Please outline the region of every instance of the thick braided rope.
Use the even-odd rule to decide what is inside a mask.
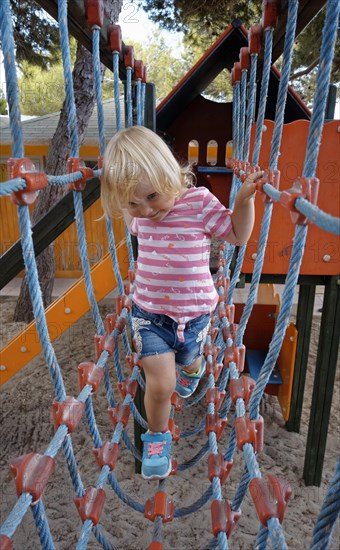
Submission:
[[[41,499],[32,507],[32,514],[34,518],[42,548],[45,550],[55,550],[55,548],[49,526],[47,519],[44,505]]]
[[[142,125],[142,106],[141,87],[142,83],[140,79],[137,79],[136,84],[135,90],[136,96],[136,124],[138,125]]]
[[[248,160],[249,156],[250,141],[251,131],[252,124],[254,120],[255,109],[256,89],[256,84],[257,64],[258,54],[251,54],[250,59],[249,89],[248,94],[247,117],[246,119],[245,130],[244,148],[243,155],[245,160]]]
[[[0,187],[0,196],[5,196],[9,195],[13,192],[18,191],[20,191],[26,188],[26,181],[23,179],[18,177],[14,179],[3,182],[1,182]]]
[[[121,115],[120,94],[120,90],[119,67],[119,52],[115,51],[113,53],[113,69],[114,91],[114,102],[115,106],[116,126],[116,131],[118,131],[122,128],[121,121]]]
[[[240,122],[239,135],[239,146],[240,160],[244,160],[245,129],[246,117],[246,103],[247,81],[248,71],[243,68],[241,76],[240,95],[240,117],[239,124]]]
[[[145,107],[146,89],[146,85],[143,81],[142,83],[141,90],[141,107],[142,105],[141,114],[141,125],[144,125],[145,123]]]
[[[132,68],[130,67],[126,67],[126,102],[127,122],[127,126],[130,127],[133,125],[133,113],[132,92]]]
[[[104,112],[102,98],[101,68],[100,55],[100,29],[94,26],[92,31],[93,53],[93,62],[94,84],[96,97],[97,113],[98,124],[99,144],[100,154],[104,155],[106,146],[105,137]]]
[[[335,528],[337,519],[340,513],[340,457],[337,464],[335,474],[330,482],[316,523],[313,531],[313,535],[310,547],[311,550],[327,549],[331,540],[333,532]]]

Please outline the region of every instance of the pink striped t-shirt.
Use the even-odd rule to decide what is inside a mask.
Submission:
[[[232,227],[230,215],[231,211],[227,209],[204,187],[194,187],[187,189],[175,203],[172,209],[161,222],[140,218],[134,218],[131,227],[131,232],[138,236],[138,256],[133,301],[141,308],[149,312],[168,315],[178,323],[178,338],[183,341],[183,331],[187,322],[199,316],[213,311],[219,298],[209,269],[211,237],[226,238]]]

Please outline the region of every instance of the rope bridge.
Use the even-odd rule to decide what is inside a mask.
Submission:
[[[81,197],[87,178],[101,175],[100,162],[98,170],[91,171],[80,158],[72,80],[67,21],[67,0],[58,0],[58,18],[64,71],[70,145],[69,173],[62,176],[52,176],[36,172],[32,162],[25,158],[21,122],[10,4],[9,0],[1,2],[0,19],[14,157],[9,162],[9,179],[1,185],[0,195],[10,195],[18,207],[18,216],[26,274],[39,336],[55,392],[53,411],[55,434],[43,454],[33,452],[15,459],[10,466],[15,477],[18,500],[0,529],[0,549],[12,548],[12,537],[28,510],[32,511],[42,548],[55,549],[42,496],[55,467],[55,456],[62,449],[76,496],[75,501],[82,523],[77,549],[86,548],[92,533],[103,549],[115,549],[99,521],[106,499],[105,485],[110,485],[120,500],[153,522],[150,550],[162,550],[163,524],[195,512],[211,500],[212,537],[205,547],[227,549],[241,513],[241,506],[249,488],[260,523],[254,547],[264,550],[271,541],[272,548],[287,549],[282,522],[291,491],[287,483],[273,475],[262,477],[257,458],[263,447],[263,419],[259,413],[260,401],[278,356],[288,322],[310,221],[327,231],[339,235],[339,221],[316,207],[318,182],[315,176],[324,118],[339,11],[339,2],[328,1],[320,55],[320,62],[303,172],[289,191],[279,191],[278,161],[295,32],[298,2],[290,0],[281,75],[269,168],[258,185],[258,191],[266,202],[250,291],[239,325],[234,324],[233,292],[240,274],[245,247],[239,249],[232,278],[229,270],[235,247],[225,244],[220,247],[215,280],[219,301],[205,345],[207,382],[202,390],[185,403],[174,394],[169,425],[174,441],[206,432],[205,442],[193,458],[179,465],[173,458],[172,474],[194,467],[207,456],[210,486],[198,500],[186,507],[177,507],[166,493],[167,480],[160,481],[155,495],[144,503],[138,502],[123,490],[114,473],[121,440],[139,462],[142,455],[131,441],[126,428],[131,414],[144,430],[148,427],[134,403],[138,385],[144,389],[137,355],[131,351],[128,331],[131,327],[130,309],[134,278],[134,256],[130,236],[126,233],[129,258],[129,282],[124,284],[117,261],[115,239],[110,220],[106,222],[113,269],[118,285],[116,312],[107,316],[104,324],[95,299],[88,258]],[[75,397],[67,395],[60,366],[49,337],[35,260],[28,206],[46,185],[68,185],[73,192],[80,252],[87,293],[96,328],[96,362],[85,361],[78,366],[79,394]],[[256,382],[243,374],[245,351],[243,335],[254,304],[262,268],[274,201],[290,209],[292,221],[296,226],[290,263],[276,326],[266,359]],[[249,172],[257,170],[271,63],[272,38],[277,13],[264,9],[262,25],[264,36],[264,59],[253,155],[249,162],[250,132],[254,117],[256,70],[259,47],[259,37],[253,27],[249,35],[249,47],[240,52],[240,62],[234,65],[232,79],[234,92],[233,111],[234,158],[228,162],[234,173],[230,198],[232,209],[237,191]],[[133,125],[135,110],[137,124],[143,124],[146,76],[143,63],[134,61],[132,48],[125,48],[127,125]],[[314,528],[311,548],[328,548],[340,509],[340,460]],[[95,458],[100,471],[95,485],[85,488],[78,469],[71,436],[84,414],[93,441]],[[105,152],[105,141],[100,72],[99,34],[102,21],[101,2],[86,3],[93,37],[94,80],[97,102],[100,156]],[[109,414],[114,430],[111,440],[103,441],[96,420],[91,397],[103,380],[109,407]],[[123,55],[119,26],[113,26],[110,38],[112,53],[117,130],[122,127],[119,98],[119,61]],[[244,452],[245,468],[233,499],[229,501],[222,498],[222,486],[227,480],[237,448]],[[193,406],[205,398],[206,414],[194,428],[183,433],[175,423],[175,412]],[[111,359],[114,363],[122,401],[116,402],[108,368]],[[228,412],[231,426],[228,446],[223,453],[218,444],[226,425]],[[123,376],[120,347],[125,349],[131,376]]]

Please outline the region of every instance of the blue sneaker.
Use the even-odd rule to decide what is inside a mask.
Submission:
[[[157,433],[151,433],[147,432],[140,437],[144,443],[142,461],[142,477],[145,479],[162,479],[166,477],[170,474],[172,466],[171,459],[171,450],[172,436],[170,431],[163,433],[159,432]]]
[[[206,368],[205,366],[205,362],[202,358],[201,366],[199,372],[191,375],[187,373],[178,367],[176,368],[178,376],[177,375],[175,392],[182,398],[186,398],[192,395],[196,389],[201,379],[205,373]]]

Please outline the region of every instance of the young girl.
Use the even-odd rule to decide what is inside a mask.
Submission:
[[[193,393],[205,371],[205,364],[202,358],[204,342],[209,328],[210,314],[214,311],[218,298],[209,267],[210,247],[212,235],[236,245],[244,245],[250,236],[254,222],[255,181],[263,172],[250,175],[243,184],[236,197],[234,211],[227,210],[206,188],[193,186],[190,168],[180,166],[163,140],[150,130],[139,125],[119,131],[111,140],[104,156],[102,176],[101,197],[104,213],[110,217],[123,215],[131,233],[138,236],[138,255],[132,311],[133,341],[144,371],[146,380],[145,405],[149,430],[142,437],[143,443],[142,474],[145,479],[162,479],[169,475],[171,468],[171,434],[168,429],[172,393],[176,391],[184,399]]]

